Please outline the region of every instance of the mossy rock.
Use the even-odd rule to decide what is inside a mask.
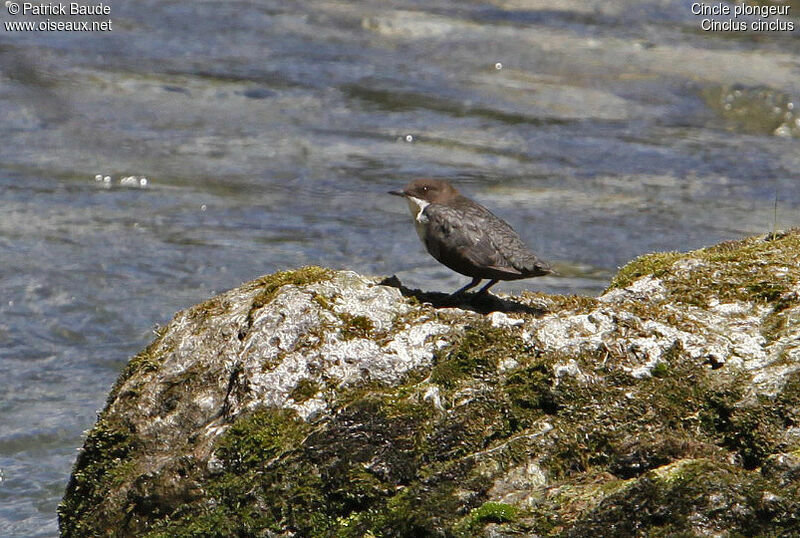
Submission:
[[[219,536],[604,536],[800,536],[800,352],[799,348],[800,234],[792,231],[773,237],[755,237],[690,252],[648,255],[623,268],[601,298],[529,294],[497,301],[498,308],[514,305],[503,317],[477,314],[467,300],[461,310],[432,308],[437,296],[385,286],[353,274],[312,268],[263,278],[179,314],[125,370],[80,455],[59,513],[62,535]]]

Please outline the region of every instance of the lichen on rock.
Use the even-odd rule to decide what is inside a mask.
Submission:
[[[425,294],[344,271],[309,268],[264,277],[179,313],[125,369],[80,454],[59,512],[62,535],[223,536],[549,536],[800,535],[800,323],[800,233],[792,231],[773,237],[754,237],[691,252],[646,255],[622,269],[602,297],[592,298],[526,293],[519,297],[468,302],[445,309],[441,294]]]

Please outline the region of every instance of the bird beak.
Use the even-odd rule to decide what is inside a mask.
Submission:
[[[406,193],[402,191],[388,191],[388,194],[405,197],[406,195]]]

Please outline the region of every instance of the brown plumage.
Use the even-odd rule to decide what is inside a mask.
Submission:
[[[514,280],[545,275],[552,272],[548,264],[540,259],[529,249],[510,225],[479,204],[465,197],[446,181],[431,179],[417,179],[408,184],[402,191],[390,191],[390,194],[406,197],[419,235],[428,252],[437,260],[452,270],[473,278],[472,282],[454,293],[458,295],[476,286],[485,278],[491,281],[478,292],[484,293],[500,280]]]

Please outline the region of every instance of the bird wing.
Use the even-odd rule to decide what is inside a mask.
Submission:
[[[500,251],[504,253],[504,260],[506,264],[514,268],[522,274],[533,276],[548,274],[552,271],[549,265],[535,255],[508,223],[492,214],[488,209],[480,208],[490,215],[493,225],[488,227],[486,232],[490,242]]]
[[[426,242],[429,252],[442,262],[444,259],[455,260],[461,259],[470,265],[475,265],[514,275],[546,274],[550,268],[532,253],[509,225],[478,204],[451,206],[431,203],[424,211],[424,216],[430,221],[431,231]]]

